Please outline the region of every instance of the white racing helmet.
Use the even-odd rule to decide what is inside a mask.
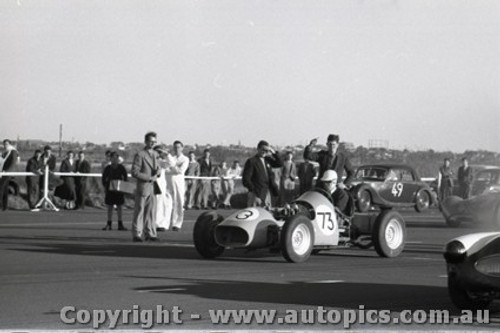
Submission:
[[[324,182],[331,182],[335,184],[337,183],[338,177],[338,176],[335,170],[326,170],[320,180]]]

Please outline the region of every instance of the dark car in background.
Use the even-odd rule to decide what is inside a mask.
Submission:
[[[496,166],[485,166],[475,171],[471,191],[471,196],[485,194],[495,192],[500,192],[500,167]]]
[[[375,206],[380,208],[405,207],[413,207],[419,212],[426,210],[432,205],[436,203],[436,199],[430,186],[422,180],[416,171],[410,166],[402,164],[379,164],[375,165],[364,165],[357,168],[353,182],[350,191],[355,199],[357,211],[365,212]]]

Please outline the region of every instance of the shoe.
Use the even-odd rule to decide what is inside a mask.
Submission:
[[[157,237],[146,237],[146,241],[154,242],[158,242],[161,240]]]
[[[133,242],[143,242],[142,238],[138,237],[134,237],[133,240]]]
[[[172,227],[172,231],[178,232],[179,230],[180,232],[180,228],[178,227],[174,227],[176,226]]]
[[[157,228],[156,229],[157,232],[162,232],[166,231],[166,229],[161,227]]]
[[[127,231],[128,229],[124,227],[123,223],[124,222],[120,221],[118,223],[118,230],[123,231]]]
[[[111,222],[107,222],[106,226],[103,228],[101,229],[104,230],[112,230],[112,226]]]

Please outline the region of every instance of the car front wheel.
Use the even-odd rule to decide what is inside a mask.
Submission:
[[[215,239],[215,227],[223,221],[223,217],[215,212],[205,212],[199,216],[195,224],[193,232],[193,238],[195,247],[198,253],[203,257],[209,259],[215,258],[221,255],[224,251],[224,247],[218,244]]]
[[[287,261],[290,262],[297,263],[306,261],[310,256],[313,249],[314,239],[314,230],[311,222],[305,215],[295,215],[286,221],[281,232],[281,246],[282,254]]]
[[[481,295],[477,295],[469,292],[469,291],[462,289],[457,281],[456,276],[448,276],[448,289],[449,295],[452,301],[457,308],[464,310],[475,310],[486,309],[492,301],[491,298],[485,297],[481,297]]]
[[[404,250],[406,235],[405,223],[403,217],[398,212],[391,210],[385,210],[380,213],[375,222],[372,237],[373,244],[377,253],[382,257],[396,257]]]

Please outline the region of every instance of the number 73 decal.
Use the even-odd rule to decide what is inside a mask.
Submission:
[[[392,189],[391,193],[396,197],[401,197],[401,196],[403,192],[403,183],[395,183],[392,188]]]

